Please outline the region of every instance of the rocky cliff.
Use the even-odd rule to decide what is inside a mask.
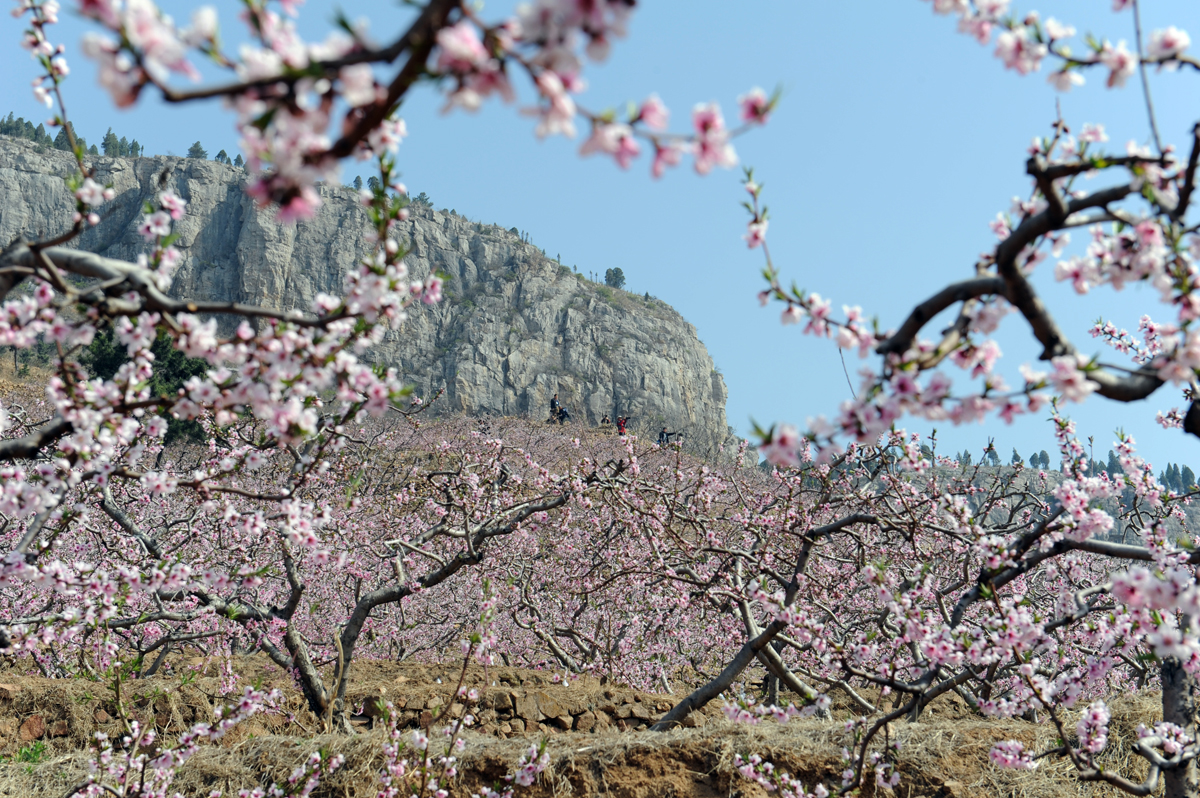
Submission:
[[[730,437],[725,415],[726,387],[693,326],[665,303],[592,283],[544,255],[515,232],[432,209],[417,208],[397,232],[413,249],[406,262],[418,277],[437,269],[449,276],[446,302],[415,311],[402,330],[391,332],[374,357],[398,367],[425,396],[444,388],[442,411],[546,417],[550,398],[556,391],[577,420],[595,424],[604,414],[633,416],[633,428],[648,432],[666,426],[685,432],[687,448],[713,454]],[[134,158],[93,157],[100,181],[112,184],[118,196],[102,208],[103,220],[73,244],[110,257],[131,260],[146,249],[135,228],[145,201],[153,199],[161,180],[189,202],[187,216],[176,224],[183,261],[171,291],[175,296],[254,303],[282,309],[308,309],[317,292],[339,293],[345,273],[368,248],[366,216],[353,191],[339,186],[322,186],[323,207],[313,220],[290,226],[279,225],[245,196],[243,170],[213,162],[172,157]],[[67,153],[39,149],[29,142],[0,136],[0,245],[67,230],[75,208],[62,178],[75,169]]]

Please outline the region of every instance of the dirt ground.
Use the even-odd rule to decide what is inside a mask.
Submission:
[[[638,692],[587,677],[562,685],[550,673],[509,668],[470,669],[465,682],[481,691],[477,728],[465,735],[468,742],[452,795],[464,798],[510,775],[523,750],[545,738],[553,762],[536,784],[518,795],[637,798],[765,798],[766,792],[736,774],[733,756],[757,753],[811,785],[840,783],[840,750],[851,741],[844,727],[850,708],[836,705],[833,721],[805,720],[747,726],[727,722],[716,702],[679,730],[658,734],[645,728],[678,698]],[[322,734],[322,722],[307,711],[289,677],[263,657],[236,659],[237,693],[249,685],[279,688],[285,694],[282,713],[251,718],[216,746],[207,746],[183,768],[174,788],[186,796],[237,795],[238,790],[280,782],[313,750],[344,754],[347,763],[313,793],[318,798],[374,798],[385,738],[377,706],[390,700],[408,728],[435,726],[464,710],[452,700],[459,667],[375,662],[356,663],[350,697],[354,734]],[[1047,760],[1034,772],[1001,771],[988,764],[987,753],[995,741],[1016,738],[1039,751],[1053,746],[1055,734],[1050,724],[982,720],[956,698],[936,703],[917,724],[897,723],[892,732],[901,743],[899,759],[900,784],[894,794],[903,798],[1113,796],[1111,788],[1076,783],[1066,762]],[[98,730],[119,738],[123,728],[111,687],[99,682],[36,678],[12,668],[0,671],[0,797],[62,796],[87,773],[90,741]],[[219,662],[180,659],[168,675],[125,682],[122,688],[130,717],[155,726],[163,740],[172,740],[194,723],[212,718],[213,707],[223,703]],[[1137,723],[1156,720],[1154,695],[1117,699],[1107,765],[1135,778],[1143,771],[1127,752]]]

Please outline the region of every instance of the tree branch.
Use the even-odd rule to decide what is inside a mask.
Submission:
[[[0,441],[0,461],[8,460],[29,459],[33,458],[42,448],[68,434],[73,430],[73,425],[61,417],[56,417],[43,426],[23,437],[4,441]]]
[[[876,352],[882,355],[903,353],[909,349],[922,328],[942,311],[956,303],[989,295],[1004,296],[1007,288],[1006,283],[1000,277],[983,277],[951,284],[915,307],[901,326],[893,335],[878,346]]]

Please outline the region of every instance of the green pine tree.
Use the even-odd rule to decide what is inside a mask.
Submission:
[[[118,139],[110,127],[107,131],[101,143],[101,148],[105,156],[114,157],[119,157],[120,144]]]
[[[605,277],[605,284],[613,288],[619,289],[623,288],[626,282],[622,269],[618,268],[620,267],[606,270]]]
[[[70,151],[69,137],[65,126],[59,128],[59,130],[53,141],[53,145],[56,150],[65,151]]]
[[[195,358],[189,358],[173,346],[169,336],[160,333],[150,349],[154,356],[154,373],[149,385],[152,396],[175,396],[184,383],[194,376],[204,376],[210,368],[206,360]],[[92,376],[111,379],[128,359],[127,350],[114,337],[110,328],[98,333],[80,358],[82,364]],[[169,443],[179,440],[202,442],[207,438],[202,427],[197,421],[176,419],[165,411],[161,414],[169,421],[165,442]]]
[[[245,163],[242,155],[240,153],[235,157],[233,165],[239,168],[245,168]]]
[[[122,136],[119,140],[118,145],[118,155],[121,157],[127,157],[130,155],[129,142],[126,137]]]
[[[208,154],[199,141],[196,141],[189,149],[186,157],[194,159],[207,160],[208,158]]]
[[[355,190],[361,191],[363,185],[363,181],[360,175],[356,175],[353,181],[352,185]]]

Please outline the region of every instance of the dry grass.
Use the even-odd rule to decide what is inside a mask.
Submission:
[[[763,796],[762,790],[740,779],[733,770],[734,754],[759,753],[807,783],[837,784],[841,768],[839,752],[850,740],[841,723],[808,720],[748,727],[721,722],[704,728],[660,733],[556,734],[547,743],[553,762],[536,786],[524,793],[534,798],[611,795],[631,798],[743,796]],[[895,725],[894,733],[900,741],[899,768],[902,780],[894,795],[906,798],[981,796],[1013,798],[1069,798],[1116,795],[1115,791],[1103,785],[1077,783],[1067,762],[1049,759],[1033,772],[1002,771],[989,765],[986,754],[997,739],[1017,739],[1038,751],[1056,744],[1051,724],[959,718]],[[309,752],[321,749],[346,756],[346,765],[314,793],[315,798],[369,798],[378,788],[376,776],[382,764],[382,731],[354,735],[246,736],[204,750],[186,765],[175,787],[186,796],[206,796],[216,788],[229,797],[241,789],[281,782]],[[70,752],[32,767],[18,764],[0,765],[0,796],[60,796],[86,774],[87,754]],[[453,794],[463,798],[503,777],[536,737],[501,740],[471,734]],[[1104,766],[1135,778],[1145,770],[1128,751],[1137,724],[1155,720],[1155,696],[1122,697],[1113,702],[1113,724]]]

